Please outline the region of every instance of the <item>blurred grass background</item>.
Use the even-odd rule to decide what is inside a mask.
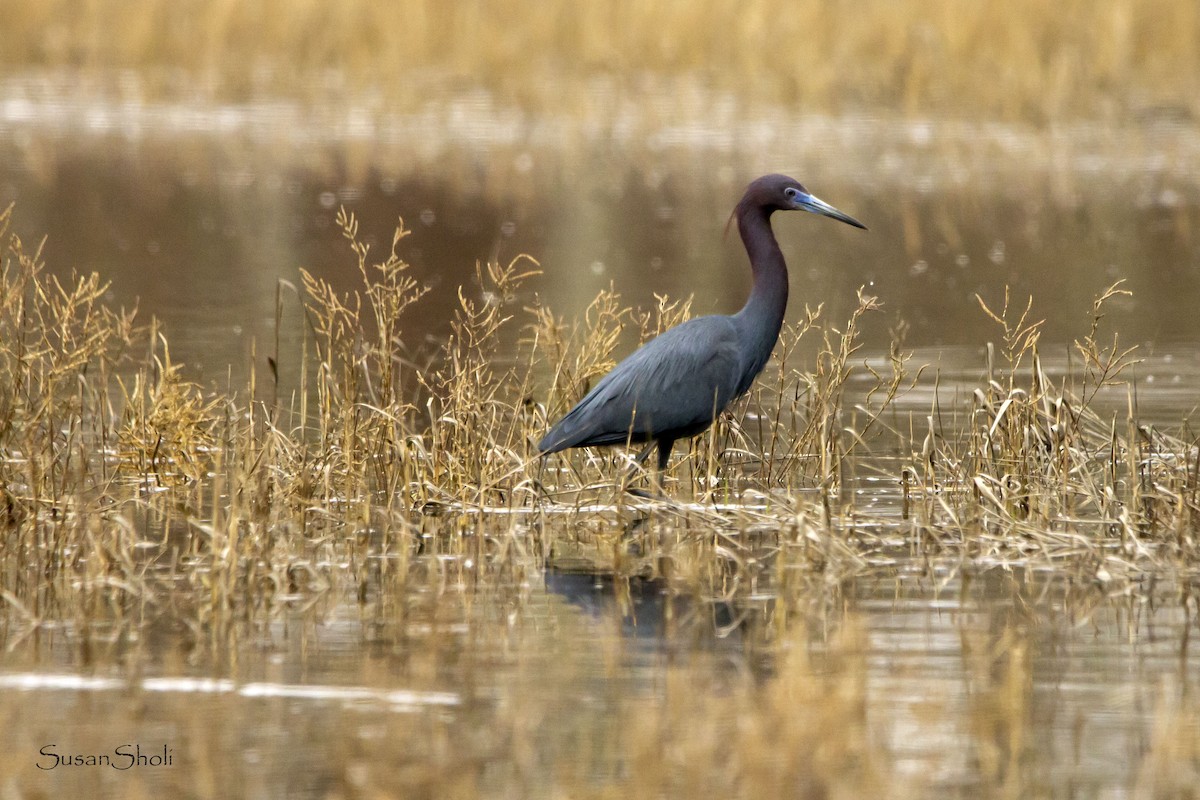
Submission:
[[[66,71],[72,78],[110,80],[134,70],[137,92],[155,98],[199,95],[219,102],[278,96],[310,99],[328,91],[370,94],[386,105],[416,103],[433,89],[485,87],[503,101],[532,111],[570,113],[577,98],[597,80],[612,81],[611,91],[636,93],[648,82],[686,79],[749,104],[781,105],[802,113],[858,113],[979,117],[1045,124],[1064,119],[1195,119],[1200,109],[1200,7],[1190,0],[1013,0],[1003,3],[933,0],[618,0],[582,3],[571,0],[400,0],[253,0],[0,0],[0,64],[9,76],[29,71]]]

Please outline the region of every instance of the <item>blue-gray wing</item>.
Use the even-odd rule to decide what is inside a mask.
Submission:
[[[598,385],[550,430],[537,446],[543,454],[574,447],[689,436],[705,429],[735,396],[740,370],[737,332],[731,319],[720,315],[692,319],[653,338],[616,366]]]

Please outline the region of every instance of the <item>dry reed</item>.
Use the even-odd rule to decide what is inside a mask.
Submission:
[[[489,548],[508,547],[515,526],[547,515],[574,520],[574,537],[562,525],[521,527],[543,533],[523,546],[551,554],[573,553],[598,570],[626,566],[653,577],[672,561],[672,577],[726,581],[749,561],[763,561],[739,530],[795,517],[810,521],[787,526],[771,539],[769,553],[820,543],[824,565],[832,558],[852,573],[864,563],[843,541],[835,544],[846,521],[866,519],[854,493],[862,476],[882,472],[903,489],[906,532],[889,523],[881,536],[931,537],[980,559],[1027,560],[1034,553],[1067,567],[1123,556],[1127,572],[1195,558],[1196,454],[1191,444],[1158,431],[1140,429],[1134,416],[1103,416],[1093,407],[1098,391],[1112,392],[1133,355],[1116,343],[1100,344],[1102,306],[1119,290],[1098,297],[1088,334],[1078,344],[1083,366],[1055,387],[1040,367],[1038,325],[1009,303],[984,311],[1000,326],[999,361],[973,395],[973,408],[945,415],[939,405],[923,425],[903,422],[894,408],[905,387],[920,377],[898,342],[886,374],[858,365],[858,331],[878,300],[860,293],[859,305],[842,328],[824,325],[819,307],[788,329],[775,362],[748,398],[693,444],[670,470],[660,527],[642,525],[645,505],[625,497],[611,481],[623,471],[621,449],[554,456],[542,467],[531,447],[548,420],[577,399],[611,365],[622,330],[632,328],[644,339],[688,316],[688,304],[662,300],[650,313],[633,313],[610,291],[598,297],[579,326],[565,323],[540,306],[520,307],[524,283],[538,273],[529,259],[477,265],[476,285],[461,289],[450,338],[428,369],[412,364],[404,343],[404,312],[425,294],[397,251],[406,233],[401,225],[382,261],[357,238],[357,220],[343,210],[338,218],[359,269],[361,287],[341,296],[315,274],[303,273],[304,353],[275,353],[268,362],[303,360],[291,402],[250,400],[262,393],[253,374],[242,399],[204,393],[170,359],[166,336],[153,325],[139,329],[132,313],[107,310],[95,275],[65,285],[43,274],[37,251],[29,252],[1,219],[7,240],[2,313],[4,394],[0,398],[6,552],[32,554],[33,561],[9,560],[10,601],[36,619],[65,584],[109,593],[114,609],[135,597],[153,596],[147,576],[187,555],[186,581],[197,591],[191,613],[267,620],[297,588],[323,591],[364,578],[311,565],[320,553],[341,562],[364,546],[412,552],[428,519],[443,519],[448,551],[487,556]],[[793,364],[796,341],[820,331],[819,353],[811,373]],[[701,538],[735,556],[714,573],[713,553],[686,543],[698,525]],[[101,556],[105,581],[85,553],[114,548],[99,531],[127,544]],[[627,557],[623,529],[642,539]],[[847,390],[852,375],[866,380],[853,398]],[[161,529],[159,547],[139,540]],[[149,513],[155,522],[134,524],[131,516]]]
[[[562,112],[564,98],[594,97],[586,89],[599,81],[633,94],[659,89],[679,101],[675,113],[697,98],[688,88],[703,85],[750,103],[801,107],[811,114],[867,111],[1045,122],[1080,116],[1110,120],[1163,116],[1196,116],[1200,88],[1200,12],[1184,0],[1109,0],[1047,4],[1031,0],[995,7],[951,0],[878,0],[857,4],[827,3],[617,0],[581,9],[569,2],[446,3],[412,0],[399,4],[261,2],[257,3],[102,0],[84,6],[61,0],[33,4],[9,0],[0,4],[0,59],[9,69],[70,70],[90,81],[128,94],[130,70],[142,73],[144,92],[171,96],[205,94],[219,100],[304,94],[376,94],[392,104],[418,103],[442,83],[461,86],[463,77],[528,110]]]

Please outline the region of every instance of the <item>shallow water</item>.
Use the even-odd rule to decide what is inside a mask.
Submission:
[[[1072,339],[1087,334],[1091,299],[1120,278],[1135,293],[1107,309],[1106,325],[1143,349],[1135,397],[1141,421],[1172,428],[1192,413],[1200,384],[1200,318],[1193,312],[1200,273],[1200,132],[1186,127],[1033,131],[931,121],[770,117],[724,129],[687,120],[635,136],[573,120],[531,119],[477,97],[394,118],[336,109],[310,119],[288,106],[224,108],[122,107],[10,85],[0,104],[0,204],[16,201],[17,230],[26,240],[48,234],[45,256],[52,270],[97,270],[113,281],[112,298],[165,321],[175,357],[205,382],[237,381],[273,344],[277,281],[296,281],[298,266],[351,286],[355,266],[332,221],[339,204],[355,212],[379,249],[400,215],[414,231],[400,251],[433,291],[413,312],[408,342],[415,353],[432,351],[476,259],[532,253],[546,272],[528,289],[563,315],[575,315],[610,282],[633,304],[695,292],[697,312],[734,310],[748,287],[740,245],[720,231],[746,180],[768,169],[795,173],[818,195],[868,223],[870,234],[795,215],[776,220],[796,285],[792,310],[823,301],[834,320],[848,314],[858,285],[883,299],[886,311],[870,321],[865,358],[882,360],[889,329],[905,319],[914,363],[934,366],[897,407],[921,415],[978,383],[995,330],[973,298],[1001,303],[1006,282],[1046,320],[1043,352],[1048,376],[1066,372]],[[847,716],[888,759],[895,793],[966,795],[986,791],[1079,797],[1125,797],[1142,790],[1169,739],[1199,735],[1192,715],[1171,729],[1171,713],[1191,697],[1195,667],[1190,649],[1192,577],[1120,586],[1023,572],[1017,565],[950,565],[899,549],[862,577],[809,591],[805,609],[783,633],[770,581],[739,604],[672,596],[665,585],[543,570],[540,564],[478,592],[458,556],[448,583],[430,578],[446,567],[430,556],[393,608],[342,596],[291,615],[227,647],[203,631],[150,630],[104,638],[65,625],[11,638],[0,663],[0,776],[29,795],[347,796],[378,790],[409,796],[560,796],[564,790],[618,786],[647,752],[638,720],[678,734],[690,718],[718,743],[742,736],[736,710],[709,705],[727,697],[766,697],[783,682],[780,652],[811,651],[809,682],[854,676],[863,701]],[[110,754],[127,742],[170,755],[172,764],[126,770],[58,764],[47,754]],[[880,454],[874,484],[866,464],[860,504],[882,518],[896,517],[895,465]],[[285,291],[283,349],[299,340],[300,316]],[[1124,389],[1101,400],[1117,414],[1131,401]]]
[[[399,217],[415,232],[399,250],[431,293],[413,312],[409,346],[420,351],[426,335],[443,336],[459,284],[470,283],[477,259],[532,254],[546,274],[525,288],[563,315],[577,316],[598,291],[613,284],[630,304],[649,305],[656,294],[695,298],[695,313],[730,312],[740,306],[750,282],[740,241],[721,232],[746,182],[765,171],[797,175],[816,194],[868,223],[867,234],[827,220],[785,215],[775,222],[793,276],[792,318],[806,305],[825,304],[832,320],[845,318],[859,285],[882,300],[885,311],[867,322],[867,340],[883,347],[900,319],[913,346],[980,345],[998,333],[977,307],[976,294],[998,307],[1009,284],[1015,303],[1031,295],[1047,341],[1069,341],[1087,333],[1091,300],[1119,279],[1134,293],[1107,306],[1108,321],[1129,343],[1200,341],[1200,323],[1191,301],[1199,289],[1200,133],[1185,124],[1141,122],[1119,131],[1081,125],[1042,131],[962,122],[859,118],[837,119],[767,114],[720,128],[702,118],[677,120],[676,126],[616,125],[604,115],[601,89],[595,114],[545,118],[500,107],[484,94],[450,98],[407,115],[348,106],[311,113],[287,104],[205,108],[110,102],[48,85],[12,80],[0,105],[0,205],[16,201],[17,232],[31,240],[47,234],[47,259],[54,270],[99,271],[113,282],[113,299],[166,321],[178,358],[214,380],[245,367],[252,339],[260,352],[272,342],[277,280],[297,281],[300,266],[349,288],[356,266],[333,221],[340,205],[358,214],[365,239],[382,252]],[[299,336],[294,308],[280,331],[285,341]]]
[[[5,772],[25,787],[41,786],[62,797],[97,789],[115,796],[138,791],[233,796],[258,795],[323,796],[337,786],[454,787],[466,769],[483,796],[543,796],[572,781],[618,782],[632,756],[624,727],[641,714],[692,715],[718,739],[737,740],[732,718],[715,716],[687,686],[721,695],[743,685],[771,687],[776,667],[753,611],[734,624],[727,612],[676,601],[669,615],[659,585],[635,586],[624,608],[608,580],[551,573],[506,597],[479,597],[476,615],[493,616],[495,600],[508,607],[508,620],[464,620],[423,636],[424,621],[414,618],[402,638],[380,633],[349,607],[314,625],[293,619],[244,649],[231,676],[214,679],[186,666],[185,647],[177,641],[143,674],[104,660],[82,673],[70,636],[43,635],[38,658],[13,657],[1,677]],[[1072,591],[1054,583],[986,572],[967,590],[958,578],[942,573],[879,577],[843,587],[842,608],[825,616],[826,624],[862,630],[854,645],[870,741],[890,754],[895,787],[954,795],[1007,784],[1048,796],[1124,797],[1138,781],[1163,715],[1187,697],[1195,667],[1186,632],[1191,623],[1180,610],[1152,610],[1149,596],[1105,605],[1094,587]],[[846,665],[822,657],[830,647],[815,616],[809,620],[814,680]],[[120,760],[116,750],[127,742],[157,755],[165,745],[173,763],[163,768]],[[111,755],[112,767],[59,764],[54,755]]]

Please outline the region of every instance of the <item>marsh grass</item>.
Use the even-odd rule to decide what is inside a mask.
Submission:
[[[1188,443],[1092,408],[1099,391],[1113,391],[1133,352],[1100,342],[1104,304],[1122,290],[1115,286],[1096,301],[1088,333],[1076,344],[1083,366],[1055,386],[1039,366],[1039,324],[1007,296],[998,310],[979,302],[998,327],[999,349],[968,409],[933,408],[923,425],[897,417],[895,401],[921,375],[897,339],[882,372],[858,364],[860,329],[880,303],[864,293],[844,325],[828,325],[818,306],[786,329],[774,363],[749,395],[674,462],[668,474],[667,502],[633,502],[612,481],[624,471],[622,450],[574,451],[539,462],[532,446],[547,423],[580,398],[615,362],[622,331],[633,330],[644,340],[688,317],[689,303],[661,299],[645,313],[626,308],[612,290],[601,293],[576,325],[525,299],[538,265],[527,257],[477,264],[475,283],[461,289],[450,336],[433,365],[414,365],[404,343],[404,315],[426,293],[398,252],[407,233],[401,223],[382,259],[360,240],[355,216],[342,210],[337,219],[358,268],[360,288],[341,295],[316,274],[302,272],[305,352],[271,356],[273,386],[265,393],[254,374],[244,392],[223,396],[203,392],[172,363],[165,334],[101,303],[104,286],[96,275],[65,284],[43,274],[40,256],[7,231],[4,304],[3,491],[10,553],[28,551],[40,568],[14,575],[12,601],[36,619],[62,576],[87,575],[68,585],[111,596],[113,608],[155,595],[146,578],[166,558],[197,591],[200,616],[267,620],[301,590],[322,591],[366,579],[327,566],[380,549],[408,555],[429,545],[417,533],[434,526],[441,551],[486,557],[514,546],[576,559],[602,570],[631,568],[649,576],[757,582],[769,576],[739,574],[764,560],[740,529],[774,526],[767,553],[821,549],[819,563],[861,568],[843,528],[850,519],[864,553],[891,536],[925,536],[978,557],[1027,559],[1083,546],[1093,570],[1117,552],[1133,565],[1171,553],[1186,560],[1193,554],[1197,456]],[[854,499],[860,476],[888,470],[904,490],[909,534],[889,527],[877,538]],[[280,398],[278,364],[303,359],[292,399]],[[133,511],[156,518],[165,538],[156,547],[129,519]],[[811,372],[794,363],[799,341],[820,336]]]
[[[533,446],[548,421],[574,403],[614,363],[623,331],[647,338],[689,316],[689,303],[661,299],[647,311],[626,308],[612,290],[601,293],[578,323],[559,319],[530,293],[539,269],[530,257],[478,263],[473,284],[460,288],[450,336],[431,365],[415,364],[405,342],[405,315],[426,294],[402,258],[403,222],[381,256],[361,241],[353,213],[337,215],[361,284],[342,294],[314,272],[303,272],[298,290],[305,330],[300,352],[271,351],[265,376],[227,393],[201,389],[170,359],[167,333],[103,302],[104,284],[96,275],[61,281],[45,274],[40,254],[11,231],[11,209],[0,216],[5,251],[0,276],[0,563],[0,637],[11,654],[62,629],[82,663],[105,663],[163,626],[180,633],[208,673],[236,675],[244,644],[279,627],[306,626],[350,605],[379,640],[405,651],[414,675],[435,675],[457,646],[448,631],[465,628],[478,643],[514,624],[491,616],[528,602],[530,580],[547,566],[609,577],[619,589],[644,580],[701,608],[727,608],[731,619],[712,628],[718,638],[737,631],[779,662],[768,684],[723,689],[647,710],[621,707],[621,735],[604,742],[606,758],[640,768],[596,787],[596,797],[636,788],[695,796],[774,795],[802,781],[815,796],[872,794],[888,780],[890,761],[867,724],[855,627],[840,612],[846,587],[859,576],[896,576],[899,564],[919,565],[940,584],[996,569],[1048,575],[1074,588],[1082,616],[1106,602],[1140,604],[1144,591],[1190,596],[1196,573],[1197,449],[1192,441],[1140,426],[1125,374],[1136,355],[1103,332],[1104,309],[1119,285],[1097,297],[1074,367],[1056,384],[1041,367],[1039,324],[1019,301],[979,302],[999,333],[979,386],[956,408],[938,392],[928,413],[901,409],[906,389],[925,377],[904,349],[902,328],[879,369],[864,361],[859,336],[880,301],[863,293],[846,321],[831,324],[816,307],[786,329],[775,360],[751,392],[671,464],[663,500],[631,499],[622,489],[623,451],[574,451],[539,462]],[[1014,638],[981,650],[974,730],[981,772],[992,785],[1018,786],[1028,724],[1026,644]],[[809,623],[833,630],[835,670],[813,670],[801,639]],[[1195,750],[1170,734],[1196,718],[1166,715],[1148,759],[1173,761]],[[697,705],[740,733],[736,745],[689,725]],[[864,478],[885,479],[894,501],[878,511],[860,502]],[[807,371],[796,355],[804,338],[816,338],[817,357]],[[280,366],[300,361],[296,387],[279,385]],[[1099,401],[1123,390],[1132,399],[1119,414]],[[536,707],[503,718],[517,737]],[[434,759],[421,767],[447,778],[454,765]],[[804,758],[788,761],[770,755],[780,742]],[[716,774],[688,768],[696,762],[725,765]],[[390,780],[387,769],[371,767],[371,779]]]
[[[419,104],[440,84],[473,83],[528,110],[586,113],[586,108],[563,109],[564,104],[604,102],[590,89],[599,84],[636,96],[649,90],[674,100],[675,118],[697,103],[696,86],[705,85],[747,104],[798,106],[813,114],[861,111],[1044,122],[1079,116],[1112,120],[1141,115],[1195,116],[1200,87],[1200,14],[1186,0],[1107,0],[1048,4],[1030,0],[998,7],[947,0],[873,0],[867,3],[799,4],[776,0],[747,3],[728,0],[617,0],[582,9],[566,0],[448,4],[426,0],[399,3],[253,3],[146,0],[104,0],[81,7],[66,0],[33,4],[8,0],[0,4],[6,24],[0,31],[0,58],[9,69],[71,70],[94,83],[112,80],[120,93],[131,93],[129,75],[138,71],[151,95],[208,95],[218,101],[274,96],[359,94],[386,103]]]

